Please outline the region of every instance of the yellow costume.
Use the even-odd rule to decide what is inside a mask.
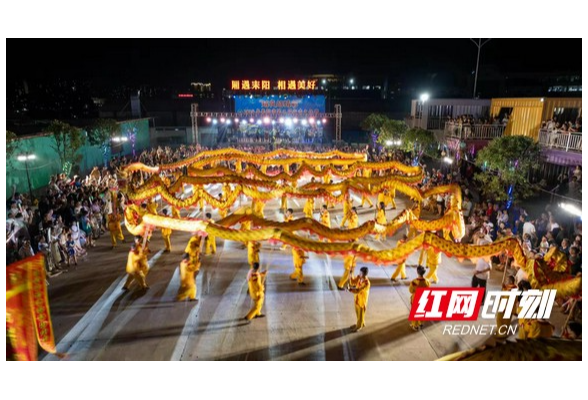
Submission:
[[[242,165],[241,161],[237,161],[235,165],[235,172],[239,174],[240,173],[242,172]]]
[[[338,288],[342,290],[349,279],[353,274],[353,271],[356,265],[356,256],[352,254],[353,255],[348,255],[344,257],[344,270],[343,274],[338,283]]]
[[[201,211],[204,210],[204,199],[203,194],[204,190],[202,187],[198,186],[195,190],[197,194],[198,200],[198,202],[197,203]]]
[[[430,287],[430,283],[428,279],[421,277],[419,277],[410,282],[409,291],[411,293],[411,297],[410,301],[412,305],[417,288],[421,287],[426,288]],[[417,329],[422,325],[422,321],[411,321],[410,324],[411,327],[416,330]]]
[[[187,245],[184,252],[189,254],[191,260],[196,260],[199,258],[201,249],[200,250],[201,242],[202,238],[199,236],[192,236]]]
[[[389,203],[391,205],[393,209],[396,209],[396,205],[395,200],[396,189],[390,189],[389,193],[386,197],[386,205],[387,207]]]
[[[117,243],[117,239],[123,241],[124,239],[120,222],[122,217],[118,214],[108,214],[107,223],[111,238],[112,247],[116,247]]]
[[[362,194],[361,208],[367,202],[371,208],[373,205],[373,204],[370,198],[366,194]]]
[[[386,217],[385,210],[381,209],[378,209],[376,217],[376,222],[381,225],[385,226],[387,225],[387,221]],[[386,238],[386,234],[384,233],[378,233],[376,236],[376,240],[385,240]]]
[[[219,207],[218,211],[220,218],[221,219],[225,218],[227,215],[230,207],[225,208],[221,208]],[[219,201],[221,202],[225,202],[225,198],[227,198],[223,195],[219,196]]]
[[[383,193],[385,192],[381,192],[378,194],[377,201],[377,205],[379,208],[380,203],[384,203],[385,207],[387,204],[387,198],[386,194]]]
[[[403,261],[399,263],[398,263],[396,268],[391,277],[391,280],[395,280],[398,275],[400,275],[402,279],[406,279],[406,272],[405,270],[406,260]],[[403,244],[406,242],[402,239],[397,242],[397,244],[396,248],[398,248]]]
[[[343,227],[351,215],[351,210],[353,206],[353,201],[349,198],[344,201],[343,206],[343,219],[341,223],[340,227]]]
[[[358,227],[359,227],[359,218],[357,214],[352,212],[351,213],[349,219],[348,229],[354,229]]]
[[[287,197],[284,193],[281,198],[281,204],[280,209],[285,211],[288,207],[287,201]]]
[[[430,247],[426,250],[427,254],[427,267],[429,268],[429,272],[425,278],[430,279],[434,283],[438,283],[437,269],[441,261],[441,253],[437,251],[432,247]]]
[[[179,219],[181,218],[180,210],[174,206],[171,207],[172,218]]]
[[[308,198],[303,209],[303,211],[305,215],[307,218],[311,218],[313,217],[314,207],[314,199],[312,198]]]
[[[171,249],[171,239],[172,229],[166,228],[161,228],[162,237],[165,245],[165,251],[170,253]]]
[[[350,281],[350,285],[353,287],[349,290],[354,294],[354,301],[356,314],[357,318],[356,327],[357,330],[362,329],[365,325],[365,316],[367,308],[370,287],[371,285],[369,279],[366,277],[359,276],[355,277],[351,276]]]
[[[142,260],[143,256],[143,252],[138,248],[134,250],[130,250],[127,261],[126,270],[128,277],[122,289],[128,290],[133,281],[137,281],[138,285],[143,289],[146,289],[148,287],[146,283],[146,276]]]
[[[544,320],[530,319],[519,319],[519,329],[518,338],[524,340],[528,339],[547,338],[551,338],[554,333],[554,326],[548,321]]]
[[[293,215],[285,215],[284,220],[284,222],[289,222],[293,220],[294,219]],[[280,248],[283,250],[284,250],[289,246],[286,244],[282,244],[284,245]]]
[[[264,218],[264,214],[265,202],[264,202],[260,200],[254,200],[253,203],[253,215],[257,216],[261,218]]]
[[[255,262],[259,263],[260,259],[259,257],[260,247],[261,247],[260,243],[252,241],[249,241],[247,244],[248,262],[251,268]]]
[[[254,303],[253,306],[246,316],[246,319],[249,320],[261,315],[261,310],[263,305],[264,299],[264,283],[266,275],[266,271],[262,272],[258,272],[252,269],[248,273],[247,281],[248,279],[248,284],[249,294]]]
[[[304,276],[303,273],[303,267],[306,258],[305,253],[302,249],[293,248],[292,251],[294,270],[294,272],[290,275],[290,279],[296,280],[300,283],[303,283]]]
[[[206,250],[205,254],[208,255],[217,253],[216,252],[216,237],[210,234],[208,234],[206,241]]]
[[[196,300],[197,289],[195,279],[195,275],[199,270],[201,265],[199,260],[194,260],[190,258],[189,260],[182,260],[180,267],[180,282],[181,282],[176,299],[181,302],[187,298],[190,300]]]

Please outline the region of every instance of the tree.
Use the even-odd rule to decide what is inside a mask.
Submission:
[[[413,158],[416,158],[417,162],[425,155],[432,157],[436,157],[438,153],[438,143],[433,132],[419,128],[411,128],[406,131],[402,140],[401,148],[405,151],[411,152]]]
[[[109,119],[98,119],[91,125],[87,127],[86,132],[87,130],[88,140],[89,144],[93,146],[102,146],[106,142],[107,142],[120,131],[119,125],[115,120]]]
[[[98,119],[91,125],[87,129],[88,141],[90,145],[100,147],[103,154],[104,165],[107,166],[108,162],[108,153],[110,149],[110,139],[118,134],[121,128],[116,121],[111,119]]]
[[[360,126],[363,130],[379,134],[381,130],[384,125],[389,119],[385,115],[379,114],[370,114],[365,120],[361,122]]]
[[[378,138],[378,142],[382,145],[388,145],[389,142],[397,143],[399,141],[403,141],[405,137],[408,127],[404,121],[394,120],[390,119],[386,119],[386,120],[381,127]]]
[[[55,120],[48,126],[48,131],[52,136],[54,140],[53,147],[57,153],[60,159],[64,173],[69,174],[73,166],[81,160],[81,156],[78,152],[85,142],[85,138],[81,129],[72,126],[62,121]]]
[[[13,132],[7,130],[6,133],[6,157],[8,161],[11,161],[18,146],[17,143],[17,135]]]
[[[493,141],[479,152],[476,159],[476,165],[484,171],[474,175],[475,179],[482,184],[482,190],[483,194],[498,201],[528,198],[533,194],[533,187],[528,178],[531,171],[540,167],[541,150],[540,145],[530,138],[522,136],[505,136]]]

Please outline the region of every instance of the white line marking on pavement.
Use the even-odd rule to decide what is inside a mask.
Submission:
[[[90,349],[94,341],[99,333],[104,322],[109,314],[113,304],[120,295],[126,277],[121,277],[115,281],[94,305],[64,338],[58,343],[58,351],[70,353],[69,360],[83,360],[86,354]],[[160,250],[148,261],[148,268],[151,269],[154,264],[164,251]],[[48,360],[55,359],[54,355],[48,355],[44,359]],[[116,322],[118,317],[108,325],[107,329]],[[60,347],[68,345],[67,349],[61,350]],[[138,312],[138,308],[133,315]]]

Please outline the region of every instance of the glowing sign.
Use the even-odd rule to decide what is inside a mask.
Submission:
[[[325,95],[320,95],[304,96],[298,97],[289,95],[272,97],[271,96],[251,97],[248,95],[235,95],[235,111],[238,113],[257,117],[277,119],[281,117],[288,117],[309,118],[316,117],[325,112]]]
[[[194,96],[193,94],[187,93],[182,93],[177,95],[178,98],[193,98]]]
[[[276,80],[274,87],[281,91],[310,91],[317,90],[317,80]],[[269,80],[250,80],[246,79],[244,80],[231,80],[231,90],[239,91],[240,90],[252,91],[271,90],[272,88],[272,82]]]

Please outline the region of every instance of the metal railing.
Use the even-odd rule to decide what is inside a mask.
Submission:
[[[462,124],[447,122],[445,125],[445,133],[450,136],[462,139],[493,139],[502,137],[506,128],[506,125],[478,124]]]
[[[558,131],[550,131],[546,129],[540,129],[539,134],[539,143],[544,146],[549,148],[560,149],[565,151],[580,152],[582,151],[582,133],[577,133]]]

